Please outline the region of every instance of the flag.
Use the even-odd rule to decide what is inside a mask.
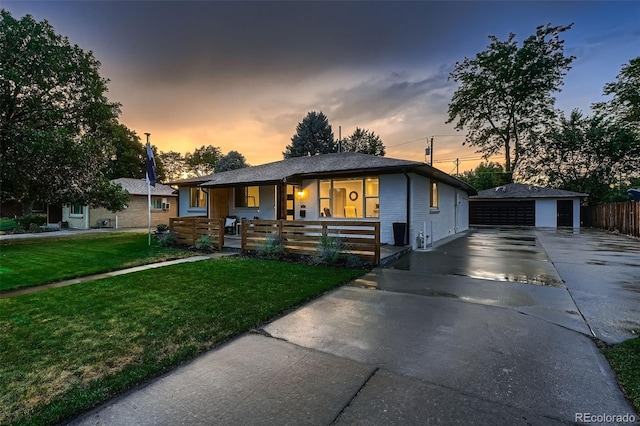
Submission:
[[[147,142],[146,147],[146,151],[147,155],[146,160],[147,176],[147,180],[150,185],[155,187],[156,181],[156,166],[154,157],[153,152],[151,146],[149,142]]]

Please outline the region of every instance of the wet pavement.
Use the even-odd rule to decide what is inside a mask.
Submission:
[[[576,304],[598,338],[609,344],[619,343],[630,338],[640,336],[640,240],[593,230],[586,229],[576,233],[569,231],[550,232],[537,230],[536,235],[548,253]]]
[[[573,424],[580,413],[638,416],[620,390],[609,366],[592,337],[592,330],[605,341],[631,336],[638,317],[640,241],[588,230],[577,234],[553,231],[476,229],[428,252],[411,252],[388,268],[379,268],[348,285],[327,294],[252,333],[246,334],[150,383],[108,403],[73,422],[81,425],[152,424],[310,424],[314,425],[351,424],[523,424]]]

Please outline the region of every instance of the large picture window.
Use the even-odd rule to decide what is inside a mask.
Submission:
[[[199,188],[190,188],[190,207],[206,207],[207,203],[206,194],[203,189]]]
[[[319,181],[319,213],[320,217],[326,217],[350,219],[365,218],[374,218],[379,217],[379,179],[376,177],[366,177],[368,178],[348,179],[328,179]]]
[[[244,187],[237,187],[235,190],[235,196],[234,196],[236,208],[258,208],[260,204],[259,195],[259,186],[246,186]]]

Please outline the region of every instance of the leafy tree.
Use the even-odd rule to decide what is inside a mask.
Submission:
[[[196,176],[205,176],[213,173],[215,169],[215,165],[222,154],[220,148],[209,145],[207,146],[203,146],[194,150],[193,154],[187,153],[185,156],[185,161],[190,171]]]
[[[337,148],[332,130],[327,117],[321,112],[310,111],[307,115],[297,126],[296,133],[291,139],[292,143],[286,146],[286,151],[282,153],[285,159],[295,157],[336,152]]]
[[[167,181],[176,181],[184,178],[189,177],[188,169],[184,158],[181,153],[174,151],[169,151],[167,152],[160,152],[156,159],[156,165],[162,164],[163,169],[164,169]]]
[[[344,140],[342,142],[342,147],[343,151],[356,152],[378,156],[385,156],[385,148],[380,137],[373,132],[365,129],[356,128],[354,132]]]
[[[244,156],[240,153],[236,151],[232,150],[227,154],[221,156],[216,164],[215,169],[215,173],[221,172],[248,167],[249,167]]]
[[[640,57],[629,60],[629,64],[623,66],[616,82],[609,83],[604,86],[604,95],[613,95],[613,98],[608,102],[595,104],[595,109],[602,113],[609,114],[624,123],[640,125]]]
[[[449,77],[460,84],[449,105],[447,124],[456,121],[456,130],[468,129],[465,143],[479,147],[485,158],[501,152],[505,154],[505,172],[511,172],[516,169],[522,154],[531,147],[531,138],[540,125],[549,121],[555,116],[553,92],[559,91],[564,76],[574,58],[564,56],[564,41],[559,38],[560,34],[570,29],[572,25],[554,27],[548,25],[537,27],[535,34],[525,39],[520,48],[511,32],[503,42],[494,36],[489,37],[491,42],[485,51],[478,53],[474,59],[465,58],[462,62],[456,63]]]
[[[108,101],[106,94],[108,81],[99,76],[99,63],[91,53],[69,43],[67,38],[57,34],[47,21],[37,22],[29,15],[17,20],[4,8],[0,14],[0,199],[22,202],[24,211],[30,211],[35,200],[51,203],[78,202],[118,210],[124,207],[125,192],[118,186],[110,183],[104,173],[111,151],[109,137],[119,111],[119,105]]]
[[[145,177],[146,169],[146,151],[145,146],[141,143],[140,138],[136,133],[125,126],[121,124],[113,124],[111,130],[112,134],[111,143],[111,156],[105,168],[105,175],[108,179],[129,178],[134,178],[141,179]]]
[[[568,118],[562,116],[558,123],[539,136],[538,146],[539,150],[536,156],[528,157],[522,170],[523,176],[527,180],[557,188],[589,193],[588,203],[592,205],[610,201],[612,194],[620,193],[625,182],[639,177],[638,160],[640,156],[640,136],[630,128],[602,115],[591,117],[584,117],[578,110],[574,110]]]
[[[458,177],[465,181],[475,188],[479,191],[492,188],[510,183],[512,180],[510,175],[506,172],[501,164],[494,162],[481,162],[473,171],[465,171]]]

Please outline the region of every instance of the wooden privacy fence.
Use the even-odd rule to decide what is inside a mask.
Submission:
[[[191,245],[195,245],[202,236],[210,236],[212,244],[221,250],[224,244],[224,218],[216,219],[211,219],[203,217],[180,217],[169,219],[169,225],[170,231],[174,233],[178,243]]]
[[[257,250],[265,243],[270,235],[277,235],[282,242],[286,253],[309,255],[319,255],[318,249],[323,236],[338,238],[345,244],[341,252],[345,254],[353,254],[359,258],[379,265],[380,259],[380,222],[352,221],[298,221],[276,220],[248,220],[242,219],[242,251]]]
[[[626,202],[612,203],[603,205],[586,207],[584,213],[583,217],[585,225],[636,237],[640,237],[640,202],[630,201]]]

